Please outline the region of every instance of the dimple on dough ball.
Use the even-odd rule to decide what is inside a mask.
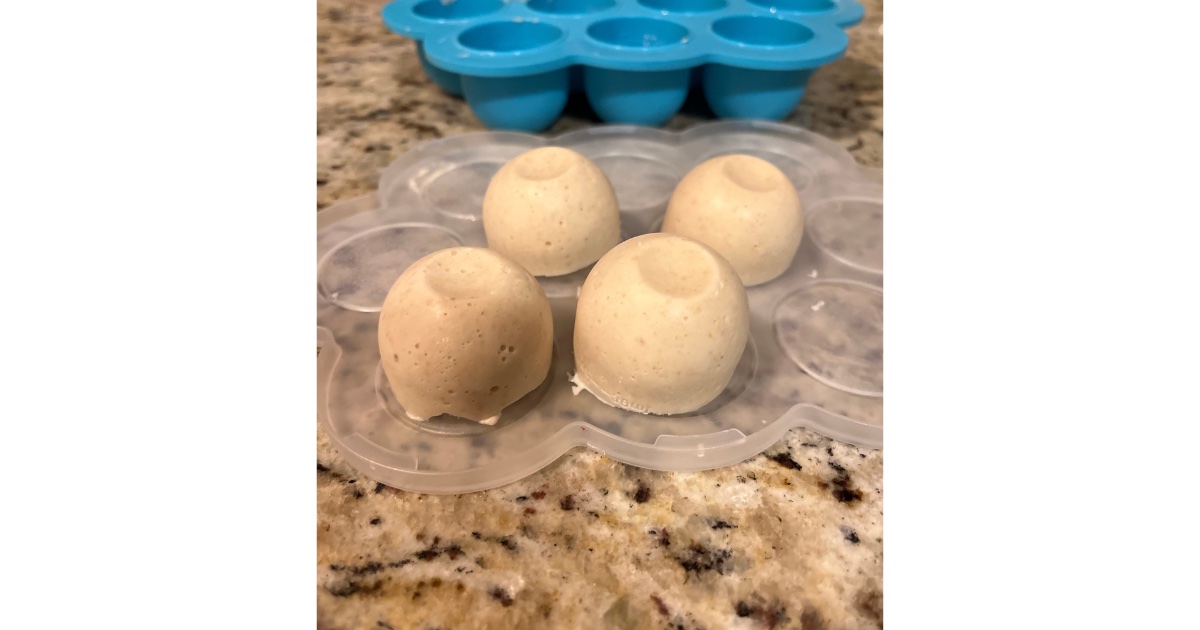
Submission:
[[[436,251],[413,264],[396,281],[387,294],[380,313],[378,338],[383,368],[394,395],[410,417],[421,421],[440,414],[450,414],[493,425],[503,409],[539,386],[548,374],[552,356],[553,326],[550,304],[538,282],[515,262],[484,248],[459,247]]]
[[[745,286],[751,286],[767,282],[781,275],[791,264],[802,238],[804,223],[799,197],[792,183],[777,167],[762,159],[746,155],[728,155],[711,159],[694,168],[680,181],[670,199],[661,231],[687,236],[702,242],[716,250],[733,265]]]
[[[560,276],[579,270],[595,262],[620,241],[620,210],[612,186],[602,171],[586,157],[572,150],[556,147],[543,147],[521,154],[504,165],[490,181],[483,202],[482,216],[488,247],[515,260],[536,276]]]
[[[575,384],[610,405],[643,413],[672,414],[694,411],[716,398],[728,384],[743,353],[749,332],[749,313],[746,292],[731,265],[711,248],[693,240],[675,235],[658,233],[632,238],[608,252],[590,272],[580,291],[574,332]]]

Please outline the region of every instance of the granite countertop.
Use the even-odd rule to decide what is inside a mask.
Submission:
[[[390,489],[353,470],[317,427],[317,579],[318,629],[600,628],[802,628],[806,630],[882,628],[882,452],[856,449],[798,428],[765,453],[733,467],[698,473],[665,473],[634,468],[581,448],[520,482],[487,492],[447,496],[422,495]],[[484,129],[461,100],[443,94],[422,75],[412,42],[386,32],[378,16],[384,0],[319,0],[318,9],[318,208],[372,192],[381,169],[408,149],[430,139]],[[864,165],[882,167],[882,1],[866,0],[867,19],[852,30],[848,56],[814,74],[803,102],[787,122],[816,131],[841,143]],[[573,102],[550,135],[598,123],[583,104]],[[711,118],[701,104],[691,102],[666,127],[677,130]]]

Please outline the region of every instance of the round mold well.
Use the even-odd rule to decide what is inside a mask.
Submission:
[[[838,262],[872,274],[883,274],[883,208],[880,199],[839,197],[821,201],[806,210],[806,230],[817,248]]]
[[[325,298],[345,309],[362,312],[379,312],[388,292],[403,272],[420,259],[436,251],[462,245],[457,235],[441,227],[424,224],[395,224],[375,228],[358,234],[342,242],[326,254],[318,265],[318,289]]]
[[[509,54],[525,52],[546,46],[563,38],[565,33],[556,26],[542,22],[521,21],[498,21],[484,24],[467,29],[458,36],[458,43],[464,47],[477,51],[498,54]]]
[[[827,386],[852,394],[869,397],[883,397],[883,292],[878,288],[851,281],[830,280],[808,284],[783,298],[776,307],[773,315],[776,338],[785,355],[801,370]]]
[[[426,0],[413,6],[412,11],[415,16],[425,19],[442,22],[461,21],[469,20],[495,12],[503,8],[506,4],[504,0],[456,0],[450,3],[443,0]]]
[[[528,0],[526,6],[532,11],[549,14],[572,16],[592,14],[608,10],[616,6],[616,0]]]
[[[603,171],[612,184],[617,197],[620,208],[623,213],[637,213],[658,209],[666,204],[678,183],[683,176],[675,166],[651,156],[618,154],[611,154],[593,158],[593,162]]]
[[[766,48],[782,48],[802,45],[813,39],[815,35],[812,30],[801,24],[783,19],[761,16],[732,16],[715,21],[712,25],[712,30],[718,37],[738,45]]]
[[[658,49],[683,44],[688,40],[689,32],[685,27],[677,23],[663,19],[639,17],[622,17],[603,20],[593,23],[587,29],[587,36],[599,44],[618,48],[633,49]]]
[[[504,166],[505,161],[495,160],[478,160],[453,166],[436,176],[425,185],[420,194],[424,202],[441,214],[459,219],[471,221],[480,221],[482,217],[482,203],[491,180],[498,170]]]
[[[812,14],[823,13],[835,10],[837,6],[832,0],[747,0],[751,4],[766,9],[773,13],[778,12]]]
[[[637,0],[639,4],[649,9],[658,11],[664,14],[697,14],[713,12],[723,9],[727,6],[726,0]]]

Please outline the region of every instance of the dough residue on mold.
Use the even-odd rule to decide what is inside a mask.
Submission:
[[[637,413],[652,415],[667,415],[651,412],[644,408],[640,408],[633,404],[632,401],[615,399],[611,398],[602,391],[593,386],[589,386],[585,379],[577,372],[569,377],[569,380],[572,384],[572,394],[577,396],[584,390],[605,404],[609,406]]]

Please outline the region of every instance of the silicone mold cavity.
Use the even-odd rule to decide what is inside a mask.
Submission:
[[[505,4],[504,0],[457,0],[453,2],[445,2],[441,0],[422,0],[413,6],[412,11],[413,15],[419,18],[436,21],[456,21],[473,19],[502,9]]]
[[[600,12],[613,8],[617,5],[616,0],[528,0],[527,7],[532,10],[542,13],[561,15],[581,15]]]
[[[802,25],[783,19],[763,17],[740,16],[721,19],[713,23],[712,30],[720,37],[741,45],[774,48],[782,48],[802,45],[816,37],[812,30]]]
[[[736,463],[767,449],[792,427],[804,426],[832,438],[876,449],[882,446],[881,274],[842,261],[811,240],[811,224],[791,267],[777,279],[747,290],[751,311],[751,335],[733,379],[718,399],[696,412],[674,416],[647,416],[607,406],[588,393],[572,394],[574,312],[578,290],[591,268],[564,277],[539,279],[551,303],[555,327],[554,361],[545,383],[531,396],[505,410],[497,426],[487,427],[447,417],[419,423],[407,418],[379,375],[378,309],[388,288],[410,260],[445,246],[487,246],[476,208],[495,168],[526,150],[548,145],[568,147],[591,158],[610,178],[621,206],[622,240],[655,229],[678,179],[703,160],[728,153],[749,153],[768,159],[803,186],[799,192],[805,209],[841,199],[868,200],[882,207],[877,172],[860,169],[845,151],[830,140],[804,130],[768,122],[728,121],[703,124],[680,134],[633,126],[594,127],[551,138],[504,132],[470,134],[433,141],[405,154],[384,170],[375,196],[336,205],[318,214],[318,406],[320,422],[347,461],[375,479],[402,489],[431,493],[460,493],[499,486],[531,474],[575,446],[585,446],[632,465],[661,470],[702,470]],[[838,229],[837,213],[807,218]],[[847,249],[830,250],[846,258]]]
[[[631,17],[633,18],[614,18],[593,23],[586,31],[589,37],[602,44],[616,47],[649,49],[684,44],[688,39],[688,29],[670,20],[651,18]]]
[[[563,37],[563,31],[553,25],[537,22],[515,22],[500,21],[473,27],[460,34],[458,40],[463,47],[482,53],[497,54],[511,53],[516,54],[536,49],[554,42]]]
[[[639,4],[647,8],[658,11],[665,15],[674,14],[699,14],[725,9],[728,3],[724,0],[638,0]]]
[[[780,12],[790,12],[810,14],[817,14],[835,11],[838,7],[837,3],[832,0],[747,0],[752,4],[768,10],[773,13]]]

